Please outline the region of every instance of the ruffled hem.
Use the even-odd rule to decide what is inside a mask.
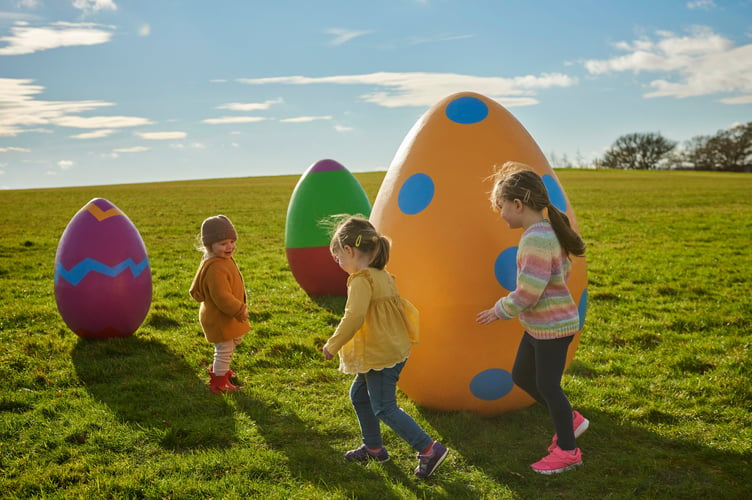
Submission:
[[[347,369],[343,369],[340,365],[339,371],[345,374],[352,375],[356,375],[362,373],[366,373],[370,371],[383,371],[381,370],[392,368],[398,364],[406,361],[409,357],[409,353],[402,359],[397,361],[392,364],[387,366],[383,366],[379,368],[372,368],[366,369],[362,371],[354,370],[356,371],[351,371]]]

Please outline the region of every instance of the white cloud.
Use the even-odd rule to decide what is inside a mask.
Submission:
[[[146,37],[150,35],[151,33],[151,28],[149,24],[143,24],[139,29],[137,34],[141,37]]]
[[[353,128],[351,127],[340,125],[335,125],[334,127],[337,132],[346,133],[344,132],[349,132],[353,130]]]
[[[169,140],[182,139],[187,136],[187,132],[177,131],[171,131],[169,132],[145,132],[141,133],[137,132],[135,135],[147,140]]]
[[[0,20],[15,21],[30,21],[36,18],[33,14],[29,14],[14,12],[0,12]]]
[[[537,104],[536,90],[553,87],[568,87],[576,84],[578,79],[562,74],[542,74],[538,76],[529,75],[511,78],[474,76],[449,73],[398,73],[380,72],[370,74],[321,77],[292,76],[251,79],[238,79],[240,83],[255,85],[278,84],[304,85],[323,84],[375,86],[384,89],[361,95],[362,100],[386,107],[431,106],[448,95],[462,91],[473,91],[487,96],[508,107]]]
[[[112,134],[115,131],[111,129],[104,129],[100,130],[95,131],[82,133],[70,136],[70,138],[77,139],[93,139],[106,137]]]
[[[86,14],[88,14],[104,10],[117,10],[117,6],[113,0],[73,0],[73,7],[83,11]]]
[[[201,150],[206,149],[205,143],[197,142],[187,144],[181,143],[174,143],[169,145],[170,148],[176,150],[187,150],[185,149]]]
[[[720,102],[727,104],[752,104],[752,95],[744,95],[740,96],[721,99]]]
[[[631,43],[621,42],[615,45],[618,50],[628,52],[624,55],[604,60],[589,60],[584,63],[586,69],[594,75],[629,71],[635,73],[665,73],[670,77],[652,80],[647,85],[654,90],[644,93],[644,97],[662,97],[669,96],[678,98],[723,93],[740,95],[723,98],[722,102],[733,104],[747,103],[743,96],[752,94],[752,44],[737,47],[729,40],[704,27],[694,27],[687,36],[678,36],[670,32],[657,32],[657,41],[642,39]]]
[[[25,148],[15,147],[0,147],[0,153],[9,152],[30,152],[30,150]]]
[[[714,0],[691,0],[693,1],[688,1],[686,5],[688,9],[693,10],[695,9],[710,10],[716,7]]]
[[[122,148],[115,149],[114,148],[113,153],[135,153],[144,152],[150,150],[150,148],[141,146],[134,146],[136,147]]]
[[[283,123],[306,123],[315,121],[330,120],[332,119],[332,116],[299,116],[301,117],[297,117],[282,119],[278,120]]]
[[[476,36],[468,34],[464,35],[441,34],[431,37],[411,37],[408,41],[408,45],[419,45],[431,43],[443,42],[450,41],[473,38]]]
[[[251,103],[227,103],[219,106],[215,109],[224,109],[234,111],[243,111],[247,112],[250,111],[265,110],[269,109],[272,105],[279,104],[283,103],[285,101],[281,98],[276,99],[264,101],[265,102]]]
[[[327,45],[334,46],[338,46],[346,43],[355,38],[371,33],[370,31],[364,31],[350,30],[338,28],[333,28],[326,30],[326,33],[334,36],[335,38],[330,41]]]
[[[62,160],[57,162],[57,164],[60,168],[62,170],[67,170],[71,168],[75,163],[75,162],[68,160]]]
[[[41,131],[38,127],[48,125],[56,125],[58,121],[70,115],[113,105],[112,103],[99,101],[49,101],[37,100],[35,96],[44,92],[44,87],[33,84],[33,80],[27,79],[20,79],[0,78],[0,136],[15,136],[23,132]]]
[[[33,27],[23,21],[15,23],[10,36],[0,37],[0,42],[7,42],[6,47],[0,47],[0,56],[32,54],[30,53],[62,47],[95,45],[109,42],[113,32],[104,30],[112,28],[90,23],[79,23],[57,22],[51,25],[42,27]]]
[[[53,119],[52,123],[58,126],[76,128],[90,128],[95,129],[133,127],[151,124],[152,122],[146,118],[126,116],[101,116],[89,117],[71,116],[63,116]]]
[[[229,124],[248,123],[259,122],[267,119],[263,117],[241,116],[243,117],[226,117],[214,118],[202,120],[203,123],[212,124]]]

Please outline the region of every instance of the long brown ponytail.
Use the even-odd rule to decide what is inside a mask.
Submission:
[[[503,200],[513,200],[518,199],[524,204],[539,212],[546,208],[548,212],[548,218],[561,246],[570,254],[578,256],[583,256],[585,252],[585,244],[581,237],[572,227],[566,214],[554,206],[550,201],[547,190],[540,176],[527,165],[516,162],[506,162],[493,174],[494,187],[490,197],[493,208],[499,210]]]

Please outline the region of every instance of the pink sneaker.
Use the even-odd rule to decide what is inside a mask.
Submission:
[[[556,446],[553,451],[547,456],[537,462],[532,464],[531,467],[535,472],[548,475],[565,471],[573,468],[582,464],[582,454],[579,448],[575,449],[575,455],[567,451],[564,451]]]
[[[589,426],[589,420],[587,419],[576,410],[573,413],[573,423],[574,435],[576,439],[587,430]],[[551,453],[557,446],[557,436],[558,435],[554,434],[552,441],[547,450]]]

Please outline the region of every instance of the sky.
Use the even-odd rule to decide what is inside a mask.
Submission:
[[[433,105],[454,92],[473,91],[497,100],[520,121],[555,167],[566,161],[584,167],[600,156],[623,134],[656,133],[680,143],[752,121],[752,0],[197,0],[0,0],[0,190],[299,174],[321,159],[334,159],[353,172],[386,170],[411,127]]]

